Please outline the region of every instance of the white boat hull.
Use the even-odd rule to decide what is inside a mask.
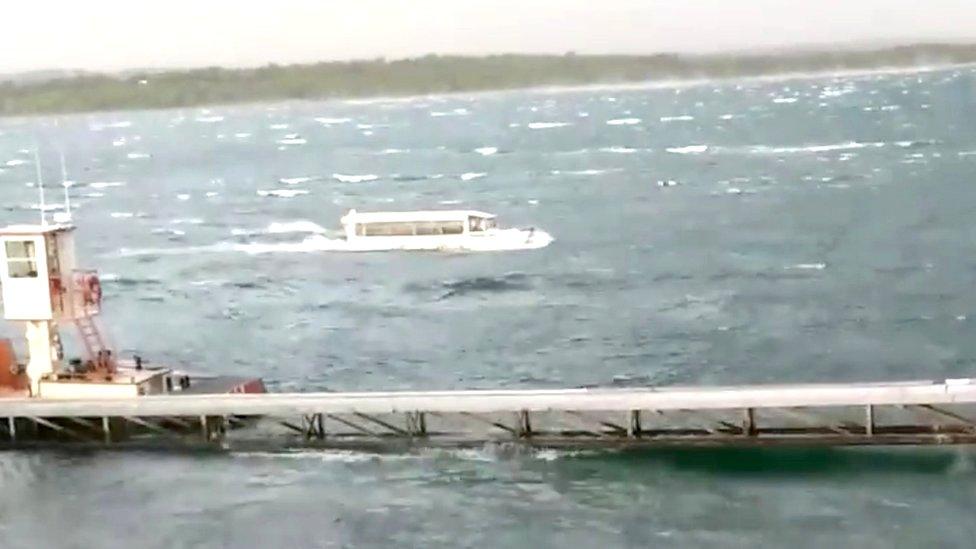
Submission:
[[[479,234],[414,236],[375,236],[336,240],[320,237],[331,246],[338,244],[337,251],[392,251],[396,250],[413,251],[455,251],[478,252],[526,250],[544,248],[553,241],[553,237],[542,230],[500,229],[486,231]]]

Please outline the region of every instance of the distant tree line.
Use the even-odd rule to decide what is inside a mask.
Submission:
[[[165,108],[273,100],[405,95],[505,89],[546,86],[760,76],[799,72],[819,72],[976,63],[976,44],[919,44],[885,49],[794,52],[781,53],[688,55],[672,54],[642,55],[498,55],[475,57],[430,55],[417,58],[394,60],[382,59],[280,66],[274,64],[252,69],[211,68],[157,72],[131,72],[124,75],[90,74],[39,81],[0,80],[0,115],[13,115],[108,110]]]

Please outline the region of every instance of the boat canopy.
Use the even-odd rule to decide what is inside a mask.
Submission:
[[[359,212],[351,209],[341,220],[342,225],[359,224],[383,223],[418,222],[465,221],[472,217],[483,219],[495,219],[495,214],[472,210],[440,210],[418,211],[382,212]]]

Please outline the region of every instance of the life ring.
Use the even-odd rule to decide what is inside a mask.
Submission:
[[[102,297],[102,291],[99,279],[96,275],[90,275],[85,278],[83,289],[83,295],[85,303],[89,305],[100,305]]]

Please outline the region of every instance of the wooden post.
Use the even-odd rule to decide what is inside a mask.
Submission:
[[[102,427],[104,442],[106,444],[110,444],[112,441],[110,426],[110,419],[106,416],[102,416]]]
[[[12,417],[8,417],[8,424],[9,436],[11,441],[16,441],[16,418]]]
[[[518,420],[517,433],[520,438],[526,438],[532,436],[532,431],[529,412],[527,410],[523,410],[518,413]]]
[[[627,436],[630,438],[636,438],[640,436],[642,430],[641,421],[641,415],[640,410],[632,410],[629,414],[629,418],[627,432]]]
[[[744,433],[748,436],[755,436],[757,433],[755,418],[755,412],[753,408],[746,408],[744,411],[744,426],[743,424]]]
[[[208,418],[206,415],[201,415],[200,418],[202,436],[204,441],[209,443],[210,437],[210,428]]]
[[[874,434],[875,421],[874,418],[874,410],[873,405],[869,404],[865,408],[865,427],[867,436],[873,436]]]

